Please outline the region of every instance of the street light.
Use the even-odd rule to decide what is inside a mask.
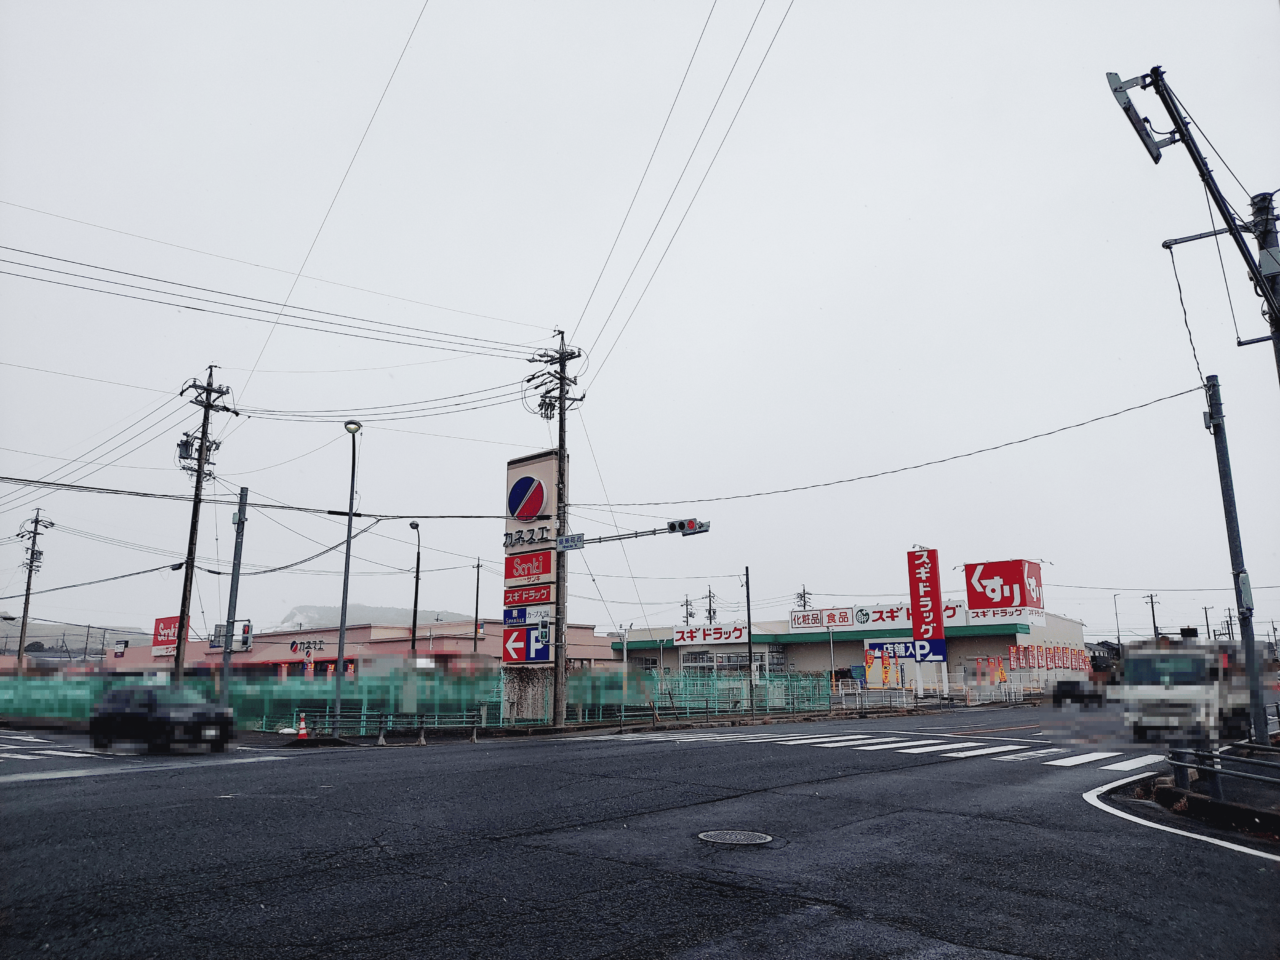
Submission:
[[[417,536],[417,556],[415,566],[415,585],[412,616],[411,641],[411,657],[416,657],[417,620],[418,616],[420,571],[421,549],[419,525],[417,521],[410,521],[410,527]]]
[[[340,624],[335,679],[333,736],[340,736],[340,724],[343,676],[345,665],[345,639],[347,615],[352,532],[353,526],[356,471],[356,436],[362,425],[357,420],[347,420],[344,425],[352,440],[350,491],[340,619]]]

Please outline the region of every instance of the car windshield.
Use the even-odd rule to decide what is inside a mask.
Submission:
[[[208,703],[201,694],[192,688],[183,688],[174,689],[161,689],[156,692],[157,703],[164,706],[177,706],[204,705]]]
[[[1203,657],[1170,655],[1153,657],[1133,657],[1125,664],[1125,678],[1128,683],[1134,685],[1164,685],[1197,684],[1205,682],[1207,671],[1206,661]]]

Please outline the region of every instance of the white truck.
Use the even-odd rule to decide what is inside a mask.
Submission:
[[[1123,703],[1125,724],[1132,732],[1135,741],[1192,742],[1233,742],[1250,736],[1249,695],[1242,655],[1235,644],[1199,643],[1194,640],[1163,638],[1126,647],[1120,667],[1120,684],[1109,688],[1108,698]]]

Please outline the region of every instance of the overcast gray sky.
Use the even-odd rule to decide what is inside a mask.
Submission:
[[[1162,398],[1199,384],[1164,240],[1210,228],[1204,192],[1181,145],[1154,167],[1109,93],[1105,72],[1131,77],[1161,63],[1171,85],[1248,191],[1211,157],[1231,203],[1280,186],[1275,0],[1230,3],[845,3],[787,0],[656,3],[414,3],[0,4],[0,239],[6,250],[3,276],[3,473],[162,493],[189,492],[174,446],[198,413],[175,394],[211,362],[241,408],[333,413],[301,421],[216,416],[218,493],[248,485],[253,499],[344,510],[351,449],[340,422],[364,408],[464,396],[428,417],[368,422],[360,436],[359,509],[377,514],[499,513],[506,459],[549,446],[550,432],[509,387],[535,369],[521,359],[562,327],[586,353],[586,400],[570,420],[571,500],[585,505],[708,499],[860,476],[988,447]],[[961,563],[1012,558],[1043,559],[1047,608],[1113,633],[1113,593],[1126,634],[1150,629],[1142,592],[1157,591],[1162,627],[1224,617],[1232,585],[1213,448],[1196,392],[1087,427],[952,463],[805,492],[691,505],[574,508],[573,529],[592,535],[691,515],[713,521],[710,535],[597,546],[571,558],[573,622],[673,624],[682,598],[715,590],[722,619],[742,616],[740,570],[749,564],[756,617],[783,617],[803,583],[822,605],[883,600],[905,591],[905,552],[916,542],[940,549],[946,590],[962,590]],[[1238,349],[1216,246],[1207,240],[1176,249],[1199,365],[1222,379],[1247,561],[1256,587],[1279,586],[1280,386],[1267,345]],[[47,535],[40,589],[132,572],[183,556],[189,508],[178,502],[0,487],[0,596],[22,592],[22,545],[11,536],[38,505],[60,526]],[[424,522],[422,607],[470,610],[479,554],[482,612],[500,615],[501,520]],[[143,627],[177,611],[182,577],[166,572],[33,598],[35,617]],[[414,536],[403,521],[386,521],[356,542],[352,600],[409,607]],[[298,604],[338,604],[342,557],[334,553],[292,571],[245,578],[239,611],[267,626]],[[260,568],[294,562],[342,538],[342,519],[253,511],[244,560]],[[239,318],[173,307],[173,288],[85,264],[252,298],[339,314],[368,340],[271,324],[271,306],[237,299]],[[1221,246],[1241,337],[1267,332],[1238,255]],[[205,509],[199,554],[227,567],[234,541],[229,507]],[[200,573],[192,618],[199,633],[225,615],[226,578]],[[1259,619],[1280,618],[1280,590],[1257,589]],[[1154,93],[1135,91],[1139,110],[1167,128]],[[407,346],[405,332],[455,335]]]

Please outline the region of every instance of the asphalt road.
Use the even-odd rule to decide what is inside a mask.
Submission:
[[[689,958],[1269,958],[1280,957],[1280,848],[1232,836],[1270,859],[1132,823],[1085,802],[1084,793],[1167,765],[1146,750],[1086,729],[1094,743],[1068,741],[1081,731],[1045,710],[1046,738],[1036,708],[956,711],[942,717],[770,725],[622,737],[577,735],[383,748],[239,749],[222,756],[193,752],[157,757],[123,751],[95,755],[81,737],[0,730],[3,873],[1,954],[8,957],[67,957]],[[713,829],[758,830],[776,838],[764,847],[715,847],[695,835]],[[1113,800],[1110,805],[1183,830],[1189,824],[1151,805]]]

